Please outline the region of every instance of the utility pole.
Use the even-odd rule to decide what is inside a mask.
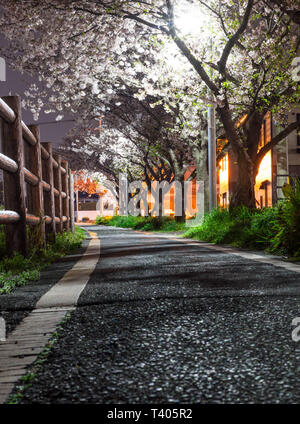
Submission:
[[[6,62],[4,58],[0,57],[0,81],[2,82],[6,82]]]
[[[217,196],[216,185],[217,181],[216,168],[216,124],[215,113],[216,105],[213,103],[208,105],[208,153],[209,175],[209,209],[210,211],[217,206]]]
[[[79,190],[77,187],[76,196],[76,222],[79,223]]]
[[[78,202],[79,204],[79,192],[78,185],[77,183],[76,194],[76,222],[79,223],[79,218],[78,214],[79,208]],[[75,174],[74,182],[78,183],[78,176],[79,175]]]
[[[126,186],[125,187],[125,215],[128,216],[128,174],[126,170],[125,178],[125,182]]]

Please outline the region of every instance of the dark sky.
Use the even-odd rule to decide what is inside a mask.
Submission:
[[[62,143],[62,140],[68,131],[75,124],[72,122],[63,122],[63,120],[72,119],[72,116],[65,115],[62,121],[59,121],[52,124],[42,124],[46,122],[53,122],[58,114],[47,114],[41,113],[39,117],[38,121],[34,121],[32,114],[30,111],[23,109],[22,114],[22,119],[27,125],[32,124],[37,124],[41,123],[40,127],[41,129],[41,142],[51,142],[57,145]],[[0,81],[0,96],[14,95],[19,94],[23,99],[25,90],[29,88],[30,84],[34,82],[38,85],[39,83],[38,78],[33,78],[29,76],[12,70],[7,63],[6,70],[6,82]]]

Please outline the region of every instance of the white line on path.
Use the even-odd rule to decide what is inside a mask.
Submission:
[[[54,285],[49,291],[40,298],[36,305],[36,309],[43,308],[65,306],[72,306],[76,304],[81,293],[88,282],[91,274],[94,270],[99,259],[100,251],[100,241],[97,237],[97,233],[88,232],[92,237],[87,249],[79,261],[75,264],[73,268],[66,273],[59,282]]]
[[[85,252],[76,264],[44,295],[40,299],[37,303],[34,310],[23,320],[9,336],[5,342],[0,342],[0,404],[4,403],[7,399],[16,382],[27,372],[26,367],[34,362],[39,354],[44,348],[57,326],[62,320],[67,312],[75,309],[79,297],[89,280],[91,275],[95,268],[100,256],[100,241],[97,237],[97,233],[89,232],[92,238]]]

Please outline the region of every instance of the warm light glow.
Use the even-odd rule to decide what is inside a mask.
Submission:
[[[174,21],[176,29],[180,37],[188,37],[190,43],[194,43],[197,47],[200,39],[203,42],[211,39],[212,29],[212,19],[207,13],[207,9],[196,2],[192,5],[190,1],[182,0],[178,0],[177,5],[175,3],[174,17]],[[178,48],[172,40],[170,40],[165,42],[162,52],[163,66],[162,73],[165,72],[165,66],[167,65],[171,72],[176,72],[177,75],[184,74],[192,69],[191,65],[182,55]]]
[[[248,115],[247,114],[243,115],[243,116],[238,122],[236,125],[238,129],[243,123],[244,123]]]
[[[272,193],[271,189],[272,173],[272,162],[271,151],[269,151],[264,157],[260,165],[258,174],[256,178],[255,191],[256,199],[259,205],[265,206],[272,206]],[[266,184],[267,181],[269,183],[262,188],[262,183]]]
[[[177,29],[182,33],[186,35],[190,34],[191,35],[197,35],[202,33],[206,31],[208,18],[203,12],[203,11],[199,6],[195,6],[187,5],[185,9],[178,10],[175,17],[175,24]]]
[[[272,171],[271,162],[271,151],[269,151],[264,157],[260,165],[258,174],[256,178],[256,188],[258,189],[262,182],[267,181],[265,180],[271,181],[271,169]]]
[[[221,160],[219,164],[219,192],[220,196],[219,203],[222,206],[227,206],[228,204],[229,180],[229,157],[227,152],[226,154]],[[225,195],[226,193],[226,200],[223,201],[223,195]]]

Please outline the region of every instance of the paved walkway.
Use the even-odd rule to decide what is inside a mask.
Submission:
[[[196,403],[295,403],[300,401],[299,382],[299,344],[291,339],[293,317],[300,316],[300,284],[299,265],[286,263],[263,255],[237,251],[179,239],[161,234],[152,234],[102,227],[86,227],[97,234],[101,241],[101,256],[77,302],[76,308],[71,313],[71,319],[64,324],[61,336],[29,389],[24,394],[21,403]],[[84,260],[96,259],[92,252]]]
[[[34,362],[39,354],[44,348],[55,330],[64,317],[66,313],[74,309],[81,293],[88,282],[91,275],[99,259],[100,249],[100,241],[96,233],[90,232],[91,240],[84,254],[72,268],[49,290],[39,299],[31,313],[24,318],[14,331],[10,334],[5,342],[0,342],[0,404],[5,402],[15,384],[26,372],[26,367]]]
[[[9,336],[6,342],[0,342],[0,404],[5,402],[8,396],[13,388],[15,383],[26,373],[26,367],[34,362],[41,351],[43,350],[57,326],[62,320],[67,312],[74,308],[66,308],[36,309],[22,321],[15,331]]]

